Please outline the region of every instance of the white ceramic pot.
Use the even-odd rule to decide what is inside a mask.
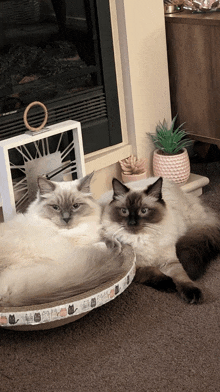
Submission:
[[[185,147],[182,152],[178,154],[174,155],[166,155],[162,154],[160,150],[156,149],[153,155],[153,170],[154,176],[161,176],[170,179],[176,183],[181,184],[186,183],[189,178],[190,174],[190,162],[187,149]]]

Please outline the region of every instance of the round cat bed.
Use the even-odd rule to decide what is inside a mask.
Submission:
[[[4,328],[21,331],[40,330],[55,328],[77,320],[96,308],[114,299],[119,295],[129,286],[133,279],[136,271],[135,262],[135,255],[131,252],[126,252],[125,259],[125,269],[123,273],[97,287],[82,294],[59,301],[30,306],[14,307],[8,307],[0,308],[0,326]]]

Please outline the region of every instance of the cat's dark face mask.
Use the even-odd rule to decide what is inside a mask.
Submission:
[[[113,188],[114,192],[110,210],[110,217],[112,221],[116,222],[128,232],[131,234],[137,234],[146,230],[151,226],[161,221],[164,215],[165,209],[165,204],[162,198],[161,190],[162,186],[162,178],[141,191],[133,191],[116,179],[113,180]]]

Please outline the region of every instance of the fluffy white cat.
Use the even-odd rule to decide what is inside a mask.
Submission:
[[[100,207],[91,196],[90,189],[91,174],[82,179],[69,182],[62,182],[58,183],[50,181],[43,177],[38,178],[38,193],[36,199],[31,204],[25,214],[19,214],[10,221],[0,224],[0,306],[15,306],[28,305],[62,299],[91,289],[122,272],[124,259],[120,249],[108,250],[104,242],[100,242]]]

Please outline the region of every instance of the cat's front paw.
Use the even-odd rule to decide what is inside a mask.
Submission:
[[[188,283],[180,283],[176,285],[177,290],[181,298],[186,302],[190,304],[196,304],[201,303],[203,299],[203,295],[200,289],[192,284]]]
[[[107,248],[113,249],[118,251],[118,253],[121,253],[122,249],[122,245],[121,244],[118,240],[114,238],[115,239],[108,240],[110,239],[105,239],[105,241]]]

